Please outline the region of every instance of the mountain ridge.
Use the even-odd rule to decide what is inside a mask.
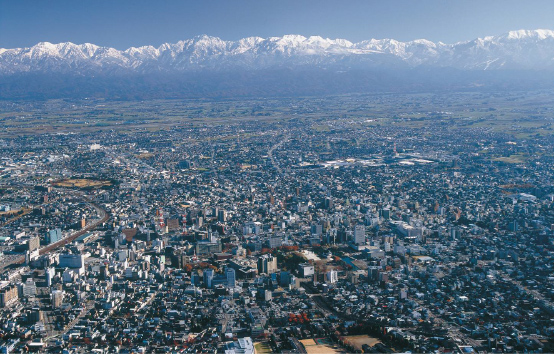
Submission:
[[[153,46],[132,47],[122,50],[86,43],[82,44],[42,42],[28,48],[0,49],[0,99],[34,99],[100,97],[115,99],[138,99],[161,98],[325,95],[374,92],[436,92],[470,90],[520,90],[553,89],[552,74],[554,70],[554,30],[521,30],[450,44],[429,41],[424,39],[402,42],[392,39],[373,39],[354,43],[344,39],[332,39],[315,36],[287,35],[280,37],[248,37],[232,42],[204,35],[181,41]]]
[[[392,39],[372,39],[354,43],[344,39],[331,39],[318,36],[285,35],[281,37],[248,37],[235,41],[226,41],[221,38],[203,35],[172,43],[164,43],[157,47],[149,45],[119,50],[90,43],[76,44],[69,42],[56,43],[41,42],[31,47],[8,49],[0,48],[0,76],[28,72],[54,72],[86,75],[105,72],[137,73],[162,72],[182,72],[203,70],[250,69],[263,69],[282,66],[314,66],[324,68],[344,67],[373,68],[392,65],[407,68],[426,66],[467,70],[554,70],[554,30],[519,30],[497,35],[449,44],[421,39],[403,42]]]

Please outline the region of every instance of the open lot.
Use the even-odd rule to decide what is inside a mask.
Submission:
[[[305,348],[308,354],[323,354],[344,353],[348,353],[339,346],[335,344],[330,343],[327,339],[305,339],[300,341]]]
[[[77,188],[100,188],[106,186],[110,186],[113,184],[109,181],[100,180],[84,179],[67,179],[58,181],[52,183],[52,185],[56,187]]]
[[[350,343],[358,350],[362,350],[362,346],[365,344],[369,345],[371,347],[380,342],[378,339],[371,337],[367,335],[356,335],[352,336],[346,336],[345,339]]]

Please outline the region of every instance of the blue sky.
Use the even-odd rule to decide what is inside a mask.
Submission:
[[[206,34],[232,40],[250,36],[281,36],[285,34],[318,35],[331,38],[345,38],[354,42],[374,38],[392,38],[404,41],[421,38],[448,43],[504,33],[510,30],[543,28],[554,29],[554,1],[548,0],[525,1],[501,0],[418,0],[343,0],[339,1],[319,0],[281,0],[277,1],[261,0],[210,0],[188,1],[161,0],[157,1],[127,0],[62,0],[58,1],[0,0],[0,48],[7,48],[31,46],[41,41],[82,43],[87,42],[123,49],[133,46],[154,45],[191,38],[197,35]]]

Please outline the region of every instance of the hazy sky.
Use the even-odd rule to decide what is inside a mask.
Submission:
[[[316,35],[332,38],[343,38],[353,41],[375,38],[392,38],[404,41],[421,38],[448,43],[504,33],[510,30],[543,28],[554,29],[554,1],[548,0],[441,0],[342,0],[338,1],[318,0],[209,0],[187,1],[162,0],[156,1],[128,0],[78,0],[58,1],[0,0],[0,48],[7,48],[31,46],[42,41],[57,43],[67,41],[78,43],[88,42],[120,49],[149,44],[157,46],[165,42],[174,42],[203,34],[221,37],[228,41],[250,36],[270,37],[287,34]]]

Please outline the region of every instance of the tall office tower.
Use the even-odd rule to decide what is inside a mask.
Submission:
[[[203,274],[203,278],[204,284],[206,288],[212,288],[212,285],[214,273],[213,269],[206,269]]]
[[[356,225],[354,231],[354,243],[357,245],[364,244],[365,242],[365,227],[362,225]]]
[[[232,268],[227,268],[226,271],[227,287],[230,288],[234,288],[236,285],[236,277],[235,270]]]

